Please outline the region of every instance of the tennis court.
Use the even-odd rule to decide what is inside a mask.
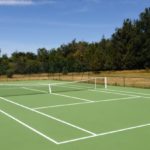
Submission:
[[[150,89],[134,88],[129,87],[109,86],[104,78],[103,83],[98,82],[94,79],[86,81],[75,82],[55,81],[42,80],[40,81],[21,81],[2,83],[0,85],[0,148],[3,150],[67,150],[109,150],[142,150],[140,149],[149,150],[150,148]]]

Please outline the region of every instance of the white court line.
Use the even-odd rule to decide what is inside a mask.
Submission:
[[[142,96],[142,98],[150,99],[150,97],[148,97]]]
[[[107,90],[116,92],[120,92],[130,94],[131,93],[132,94],[136,94],[141,95],[150,96],[150,94],[145,93],[133,92],[125,91],[115,90],[107,89]]]
[[[82,102],[80,103],[73,103],[65,104],[57,105],[45,106],[33,108],[34,110],[38,110],[50,108],[60,107],[67,106],[79,105],[89,103],[95,103],[93,102]]]
[[[61,94],[51,93],[51,94],[59,96],[67,97],[68,98],[77,99],[83,101],[90,102],[94,102],[91,100],[89,100],[77,97],[74,97]],[[41,92],[48,93],[48,92],[41,90],[34,89],[30,88],[27,88],[23,87],[28,90]],[[49,94],[50,94],[50,93],[49,92]]]
[[[122,98],[108,99],[96,101],[89,102],[75,103],[68,104],[56,105],[47,106],[32,108],[36,110],[44,109],[53,108],[60,107],[64,107],[77,105],[81,105],[95,103],[107,102],[116,101],[126,100],[131,99],[140,98],[140,96],[137,96],[133,97],[128,97]]]
[[[130,127],[117,130],[109,131],[110,132],[105,132],[89,136],[78,138],[70,140],[59,142],[56,141],[52,139],[40,132],[33,128],[21,121],[11,115],[10,115],[7,113],[1,110],[0,111],[1,113],[14,120],[27,128],[38,134],[48,140],[56,144],[65,144],[79,141],[92,138],[106,135],[117,133],[126,131],[135,129],[140,128],[141,128],[145,127],[150,126],[150,123],[145,124],[141,125],[135,126]]]
[[[33,109],[26,106],[20,104],[7,99],[2,97],[0,97],[0,99],[4,100],[5,101],[18,106],[31,111],[46,117],[54,120],[61,123],[69,126],[77,129],[81,131],[83,131],[89,134],[94,135],[96,134],[90,131],[80,127],[72,124],[70,123],[57,118],[50,115],[48,115],[39,111]]]
[[[59,144],[60,143],[55,140],[47,136],[41,132],[37,130],[23,122],[9,114],[5,112],[0,109],[0,113],[1,113],[14,120],[20,124],[34,132],[39,135],[43,137],[49,141],[55,143],[55,144]]]
[[[109,90],[109,89],[107,89],[103,91],[103,90],[89,90],[89,91],[95,91],[95,92],[105,92],[105,93],[113,93],[113,94],[118,94],[118,95],[137,96],[137,94],[141,97],[143,98],[149,99],[150,97],[145,97],[145,96],[142,96],[142,93],[136,93],[134,92],[134,94],[136,94],[136,95],[132,95],[130,94],[131,92],[129,92],[129,93],[128,92],[119,91],[119,92],[121,92],[121,93],[118,93],[118,91],[115,91],[115,90]],[[146,94],[146,95],[149,95],[149,94]],[[144,93],[143,93],[145,95]],[[117,92],[117,93],[116,92]],[[126,94],[125,93],[126,93]],[[127,93],[128,93],[128,94]],[[130,95],[129,94],[130,94]]]
[[[77,97],[70,96],[61,94],[51,93],[53,95],[64,97],[75,99],[77,99],[82,101],[91,102],[95,102],[91,100],[90,100]]]
[[[118,95],[122,95],[131,96],[136,96],[138,95],[134,95],[122,93],[116,92],[118,93],[114,92],[116,93],[110,91],[107,89],[105,90],[88,90],[90,91],[97,92],[110,93]]]
[[[104,102],[117,101],[125,100],[132,99],[140,98],[142,96],[133,96],[135,97],[130,97],[120,98],[116,99],[118,98],[114,99],[116,98],[112,99],[108,99],[100,101],[94,101],[97,102]]]
[[[126,128],[115,130],[101,133],[94,135],[83,137],[75,139],[64,141],[58,143],[60,144],[65,144],[79,141],[92,138],[102,136],[113,134],[126,131],[132,130],[145,127],[150,126],[150,123],[146,123],[148,124],[137,125],[139,126],[134,126]]]

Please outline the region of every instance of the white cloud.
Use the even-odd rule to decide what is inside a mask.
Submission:
[[[0,5],[9,6],[24,5],[35,5],[50,4],[55,3],[55,1],[53,0],[0,0]]]
[[[32,5],[33,3],[33,1],[31,0],[0,0],[0,5]]]

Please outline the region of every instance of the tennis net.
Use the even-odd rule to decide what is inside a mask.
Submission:
[[[57,93],[61,92],[78,91],[91,89],[106,88],[107,88],[107,78],[101,77],[97,77],[99,78],[94,78],[86,80],[75,81],[71,82],[63,82],[47,84],[28,84],[30,83],[22,84],[9,84],[3,83],[5,84],[0,84],[0,97],[18,96],[25,95],[33,95],[40,94]]]
[[[49,92],[49,88],[48,84],[7,84],[3,83],[5,84],[0,84],[0,96],[3,97],[13,96],[26,95],[42,94],[50,93]]]
[[[72,91],[78,91],[85,90],[94,89],[103,88],[107,88],[107,78],[105,77],[96,77],[98,78],[94,78],[86,80],[75,81],[71,82],[55,83],[49,84],[49,93],[65,92]]]

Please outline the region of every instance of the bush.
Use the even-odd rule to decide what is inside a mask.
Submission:
[[[13,78],[13,74],[15,73],[11,70],[9,70],[6,72],[7,78]]]

